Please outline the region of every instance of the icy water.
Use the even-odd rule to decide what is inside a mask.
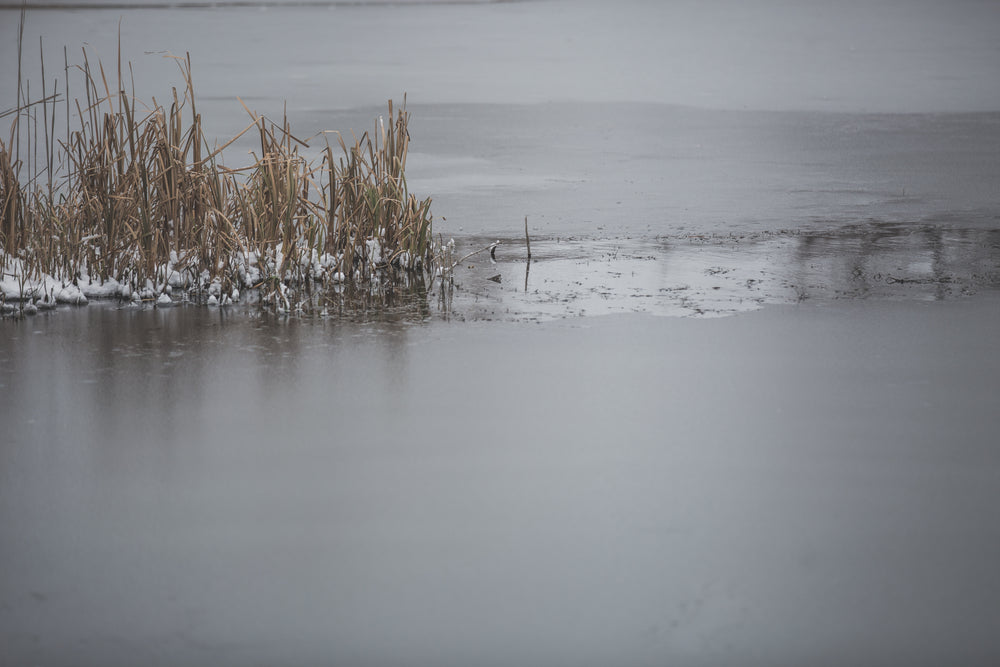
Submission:
[[[237,99],[276,119],[286,111],[297,134],[370,129],[390,96],[412,111],[409,187],[434,199],[435,229],[465,254],[500,239],[494,258],[479,252],[457,268],[454,290],[434,284],[400,297],[388,311],[320,318],[274,318],[245,307],[142,309],[99,303],[0,322],[0,665],[992,665],[1000,662],[1000,534],[994,515],[1000,501],[1000,357],[995,334],[1000,327],[1000,7],[978,0],[839,2],[378,2],[31,9],[25,31],[27,71],[43,34],[49,76],[85,42],[114,71],[120,18],[122,57],[133,61],[138,97],[163,101],[181,80],[166,53],[190,53],[205,127],[224,142],[248,123]],[[0,114],[16,89],[16,10],[0,8]],[[254,143],[240,140],[226,159],[236,164]],[[528,216],[533,262],[526,262],[524,216]]]
[[[0,451],[0,623],[6,664],[79,665],[557,665],[992,664],[997,658],[1000,465],[995,447],[1000,398],[1000,356],[993,333],[1000,324],[1000,296],[937,303],[871,301],[779,307],[723,319],[610,316],[549,323],[427,323],[272,320],[195,307],[140,311],[95,305],[2,325],[3,447]]]

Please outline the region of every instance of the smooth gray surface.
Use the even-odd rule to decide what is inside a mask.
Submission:
[[[651,102],[723,109],[855,111],[886,112],[996,111],[1000,106],[1000,92],[994,84],[999,65],[1000,7],[987,0],[804,0],[722,0],[718,2],[638,0],[549,0],[489,3],[335,3],[321,8],[272,5],[194,9],[31,11],[27,42],[31,55],[38,52],[37,34],[44,34],[60,65],[63,44],[75,50],[85,41],[110,65],[117,59],[117,32],[121,17],[123,54],[146,71],[155,71],[162,51],[192,54],[202,95],[223,97],[230,106],[234,95],[249,96],[268,113],[280,113],[282,99],[293,107],[348,108],[377,105],[406,91],[419,103]],[[3,23],[16,25],[17,11],[6,10]],[[16,45],[5,39],[2,53],[6,61]],[[139,75],[136,82],[144,89],[155,81]],[[10,73],[7,67],[0,88],[7,92]]]
[[[64,665],[307,664],[459,665],[672,664],[987,665],[1000,658],[997,564],[1000,542],[995,516],[1000,483],[996,443],[1000,397],[1000,358],[993,333],[1000,324],[1000,299],[993,293],[941,304],[856,302],[780,308],[715,320],[631,316],[576,319],[547,324],[276,322],[194,308],[135,312],[98,305],[2,324],[3,445],[0,449],[0,631],[7,663]]]

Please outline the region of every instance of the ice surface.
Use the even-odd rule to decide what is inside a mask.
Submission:
[[[0,645],[14,664],[123,666],[162,663],[224,667],[249,664],[566,665],[716,665],[748,667],[795,664],[993,665],[1000,657],[997,633],[1000,476],[996,448],[1000,360],[992,333],[1000,327],[1000,298],[994,293],[940,303],[851,301],[772,308],[720,320],[611,315],[546,323],[405,323],[234,317],[217,308],[126,309],[103,303],[23,324],[0,320],[0,385],[3,437],[0,441]]]

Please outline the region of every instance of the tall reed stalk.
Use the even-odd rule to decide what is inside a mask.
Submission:
[[[121,294],[163,287],[172,281],[183,287],[200,287],[213,282],[227,287],[263,287],[265,298],[319,283],[344,282],[360,284],[429,268],[433,258],[430,199],[420,200],[408,190],[404,173],[409,145],[408,112],[389,103],[389,119],[349,144],[336,132],[339,151],[327,142],[319,157],[310,162],[299,152],[310,144],[294,136],[286,116],[279,124],[246,109],[251,121],[245,130],[221,147],[210,149],[196,108],[190,56],[177,59],[185,86],[171,91],[167,104],[141,105],[124,84],[120,54],[117,77],[110,82],[101,64],[92,65],[85,50],[79,70],[83,77],[82,95],[71,102],[55,86],[35,101],[19,76],[17,105],[2,114],[11,118],[9,131],[0,140],[0,267],[18,271],[30,281],[46,275],[63,282],[118,282]],[[249,167],[230,169],[220,163],[223,150],[251,130],[259,136],[260,152]],[[56,137],[55,118],[62,101],[67,119],[66,138]]]

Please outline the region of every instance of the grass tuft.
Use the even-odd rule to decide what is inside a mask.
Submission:
[[[246,129],[221,147],[210,149],[196,108],[190,57],[176,59],[185,84],[182,90],[173,89],[166,104],[141,105],[125,88],[120,64],[117,78],[110,81],[100,63],[93,67],[84,50],[82,65],[83,93],[71,102],[55,88],[35,101],[19,79],[16,107],[2,113],[10,119],[10,129],[0,140],[0,281],[8,298],[29,300],[72,284],[86,292],[149,300],[171,288],[202,296],[238,294],[238,290],[258,289],[260,302],[284,309],[317,302],[313,295],[332,285],[355,294],[374,284],[381,293],[395,282],[408,287],[421,280],[433,261],[431,200],[410,194],[404,175],[409,144],[408,112],[389,103],[388,123],[379,118],[374,131],[348,142],[338,133],[326,133],[318,158],[306,159],[310,144],[294,136],[286,117],[278,124],[245,108],[251,119]],[[223,150],[246,133],[256,133],[260,146],[249,166],[233,169],[223,167]],[[55,114],[63,104],[67,121],[65,138],[56,137]]]

